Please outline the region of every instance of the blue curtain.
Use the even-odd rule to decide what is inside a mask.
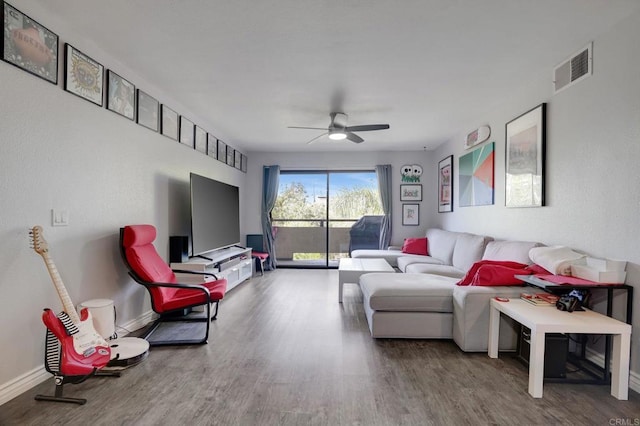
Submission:
[[[387,249],[390,244],[391,238],[391,227],[392,197],[392,169],[391,165],[376,165],[376,172],[378,180],[378,187],[381,199],[384,216],[382,221],[380,233],[379,246],[380,249]]]
[[[271,212],[275,204],[278,192],[280,167],[281,166],[275,165],[263,167],[263,187],[262,200],[261,217],[264,245],[269,257],[265,263],[266,270],[272,270],[276,269],[275,240],[272,228]]]

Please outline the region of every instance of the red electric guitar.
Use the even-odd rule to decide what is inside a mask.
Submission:
[[[42,227],[34,226],[30,233],[34,250],[42,257],[62,303],[64,312],[57,316],[51,310],[46,309],[42,316],[44,322],[47,327],[60,341],[61,347],[60,374],[71,376],[87,375],[104,366],[110,361],[110,347],[106,340],[95,331],[90,313],[87,308],[82,308],[80,317],[76,311],[58,272],[48,253],[48,245],[42,234]]]

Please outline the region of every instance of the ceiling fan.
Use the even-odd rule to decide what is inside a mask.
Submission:
[[[347,114],[332,112],[330,115],[331,121],[328,128],[304,127],[290,126],[287,128],[301,129],[326,130],[326,132],[308,141],[307,144],[310,144],[323,136],[328,135],[331,140],[342,140],[346,139],[355,143],[363,143],[364,139],[352,132],[357,132],[389,129],[390,128],[389,124],[373,124],[369,125],[347,126]]]

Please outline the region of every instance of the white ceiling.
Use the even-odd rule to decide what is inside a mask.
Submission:
[[[548,75],[550,88],[553,67],[640,7],[639,0],[201,0],[34,0],[40,7],[86,38],[82,40],[63,40],[79,47],[95,45],[185,106],[194,117],[187,117],[240,151],[413,150],[432,149],[460,132],[470,132],[481,111],[520,91],[530,82]],[[327,127],[331,111],[343,111],[349,115],[349,125],[389,123],[390,130],[361,133],[365,143],[334,142],[325,137],[310,145],[305,144],[321,131],[288,129],[287,126]],[[46,25],[46,17],[32,16]]]

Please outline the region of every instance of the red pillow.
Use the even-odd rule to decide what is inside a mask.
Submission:
[[[528,265],[522,263],[511,261],[482,260],[473,264],[467,273],[457,285],[463,286],[472,285],[492,285],[490,284],[478,284],[479,278],[476,277],[481,269],[487,269],[482,273],[483,283],[487,279],[492,272],[490,271],[496,267],[508,268],[512,270],[511,279],[514,280],[513,275],[520,274],[528,275],[532,273],[525,269]],[[497,271],[494,273],[499,274],[505,274],[506,273]],[[520,280],[516,280],[518,284],[522,282]],[[500,275],[500,279],[505,277]]]
[[[422,238],[406,238],[403,243],[402,252],[407,254],[428,255],[428,242],[426,237]]]

